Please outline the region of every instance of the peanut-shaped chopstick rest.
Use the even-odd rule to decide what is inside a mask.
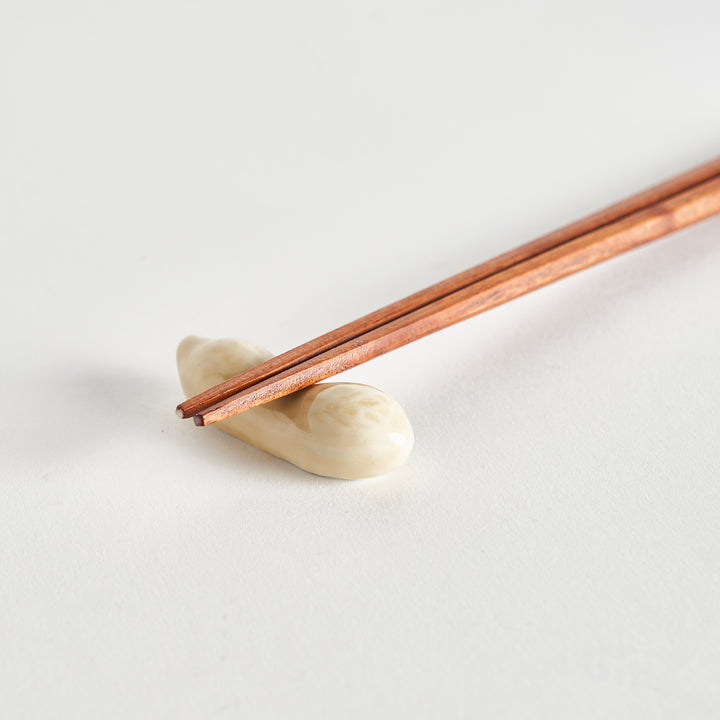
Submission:
[[[388,473],[403,464],[410,454],[413,443],[413,430],[404,412],[397,402],[380,390],[365,385],[346,383],[321,383],[216,423],[218,428],[272,455],[284,459],[309,472],[325,476],[347,479],[365,478]],[[181,385],[186,396],[191,397],[272,357],[271,353],[257,345],[243,340],[227,339],[213,340],[190,335],[180,343],[177,350],[177,362]]]

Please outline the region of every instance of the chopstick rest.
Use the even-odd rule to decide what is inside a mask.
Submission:
[[[413,432],[409,421],[399,404],[386,394],[370,386],[348,383],[322,383],[217,423],[219,429],[314,474],[344,479],[357,479],[386,474],[405,462],[413,447]],[[273,357],[265,349],[247,341],[231,339],[213,340],[191,336],[182,340],[177,349],[177,364],[182,387],[186,395],[192,395]]]

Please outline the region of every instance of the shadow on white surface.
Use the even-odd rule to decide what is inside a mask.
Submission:
[[[183,396],[176,382],[166,377],[145,375],[135,370],[89,366],[84,368],[57,368],[52,375],[42,373],[42,386],[35,389],[45,403],[44,422],[36,425],[32,434],[24,433],[13,449],[17,464],[36,468],[94,468],[111,472],[118,463],[132,466],[136,472],[157,472],[157,467],[164,467],[168,473],[179,474],[206,483],[214,480],[240,482],[303,483],[333,485],[351,482],[314,475],[213,428],[198,428],[190,421],[177,418],[173,409]],[[372,484],[375,478],[351,483]]]
[[[720,261],[720,222],[713,219],[694,227],[681,231],[676,235],[603,264],[518,300],[517,305],[524,305],[522,311],[494,337],[478,332],[478,352],[472,356],[473,370],[466,373],[462,365],[468,361],[468,354],[458,354],[459,368],[471,384],[485,383],[493,369],[500,362],[503,374],[512,370],[530,372],[533,367],[561,362],[556,350],[569,338],[579,342],[608,333],[620,338],[628,332],[623,323],[636,323],[638,333],[643,329],[640,325],[649,313],[664,314],[662,324],[667,330],[662,339],[672,341],[674,324],[679,321],[668,313],[686,314],[687,296],[676,302],[674,289],[687,293],[687,287],[703,281],[702,272]],[[433,395],[451,397],[470,412],[475,412],[478,394],[466,392],[468,386],[458,383],[458,373],[451,372],[438,375],[432,385]],[[510,314],[515,312],[511,304],[499,310]],[[488,367],[477,367],[478,360]]]
[[[510,478],[523,471],[522,455],[534,457],[543,472],[601,474],[614,466],[619,473],[652,478],[687,454],[694,456],[698,473],[712,473],[716,455],[709,430],[691,431],[697,415],[709,411],[708,400],[717,384],[712,362],[717,311],[711,305],[716,280],[711,269],[720,263],[720,224],[715,220],[587,271],[470,321],[473,325],[448,329],[450,342],[429,340],[425,351],[444,372],[423,378],[424,365],[413,382],[424,389],[406,404],[416,430],[416,453],[426,453],[426,462],[437,464],[445,473],[483,477],[501,472]],[[440,443],[435,440],[438,425],[451,429]]]

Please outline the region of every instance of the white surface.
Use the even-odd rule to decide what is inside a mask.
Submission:
[[[717,2],[495,3],[458,2],[62,3],[0,3],[0,234],[3,248],[2,459],[0,490],[0,689],[4,718],[449,718],[712,718],[720,713],[720,419],[720,223],[714,219],[359,367],[346,378],[378,385],[401,402],[414,424],[417,448],[407,465],[391,476],[357,483],[318,479],[223,435],[176,420],[175,344],[187,333],[246,336],[278,352],[718,154],[720,118]]]

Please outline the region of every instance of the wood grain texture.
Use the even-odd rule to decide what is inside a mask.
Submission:
[[[460,277],[471,277],[478,268],[496,268],[484,277],[418,306],[413,304],[418,297],[432,296],[441,283],[411,297],[403,314],[395,315],[403,301],[392,305],[386,321],[377,327],[368,321],[363,331],[328,349],[269,376],[265,375],[272,361],[238,377],[241,388],[249,376],[266,377],[227,397],[221,384],[204,395],[211,398],[216,390],[221,399],[194,414],[196,425],[207,425],[308,386],[455,323],[470,317],[571,274],[720,212],[720,174],[681,191],[651,202],[639,203],[639,197],[651,198],[657,189],[635,197],[636,209],[628,213],[620,213],[615,205],[615,219],[601,222],[604,213],[599,213],[567,228],[587,226],[595,228],[558,243],[547,236],[446,281],[450,286]],[[672,181],[664,186],[673,187]]]
[[[372,330],[376,329],[405,315],[546,251],[619,220],[720,174],[720,157],[639,193],[490,260],[480,264],[340,327],[275,357],[268,361],[182,402],[175,410],[181,418],[192,417],[239,392]]]

